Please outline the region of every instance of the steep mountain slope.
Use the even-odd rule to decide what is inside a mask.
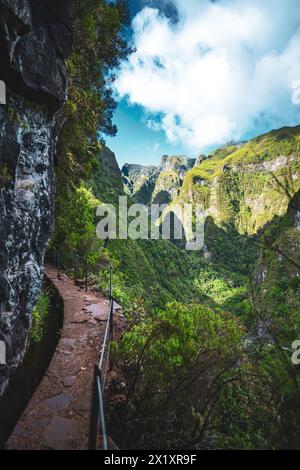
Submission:
[[[225,319],[238,334],[238,355],[233,355],[227,368],[229,383],[243,367],[245,375],[237,386],[224,391],[214,415],[215,425],[221,429],[212,436],[206,433],[203,445],[244,448],[297,447],[298,425],[297,390],[298,382],[297,371],[291,363],[291,345],[299,332],[299,213],[299,127],[274,131],[244,144],[231,144],[219,149],[208,157],[200,156],[192,167],[178,158],[164,160],[158,172],[155,168],[126,167],[122,172],[127,174],[125,191],[136,186],[138,197],[129,198],[129,205],[134,199],[150,203],[161,190],[165,190],[169,198],[174,198],[169,204],[171,211],[175,203],[200,202],[206,208],[205,245],[203,251],[189,253],[167,240],[95,240],[96,206],[106,201],[117,205],[118,197],[124,194],[120,175],[114,154],[104,147],[98,156],[99,168],[90,180],[82,182],[74,198],[63,202],[58,219],[56,237],[66,254],[66,265],[74,246],[89,258],[91,268],[90,279],[96,289],[106,289],[109,263],[114,267],[114,296],[122,305],[130,326],[122,341],[116,348],[120,354],[115,360],[128,385],[128,408],[121,408],[111,421],[117,423],[116,437],[127,433],[124,416],[131,416],[132,426],[130,431],[132,442],[138,442],[142,428],[148,440],[138,443],[142,447],[156,439],[156,424],[152,430],[153,407],[148,408],[147,394],[153,392],[155,407],[165,409],[161,391],[165,386],[171,395],[177,388],[178,367],[182,367],[183,378],[202,377],[202,370],[194,369],[195,361],[185,361],[191,351],[190,334],[200,342],[195,353],[197,359],[204,343]],[[190,402],[168,400],[171,417],[168,422],[169,429],[178,430],[178,405],[180,416],[186,415],[186,432],[192,431],[190,422],[196,426],[204,412],[198,398],[203,386],[196,395],[189,398]],[[225,350],[232,354],[232,341],[227,334],[217,335],[213,341],[214,364],[224,359],[218,347],[224,341]],[[130,376],[148,344],[154,362],[145,362],[138,375]],[[171,369],[171,374],[159,373],[152,383],[152,373],[157,371],[157,361],[163,362],[163,371]],[[204,325],[198,332],[193,325],[202,311]],[[186,334],[186,350],[176,354]],[[203,367],[207,367],[207,354],[203,352]],[[164,175],[172,175],[161,188]],[[192,403],[199,411],[190,413]],[[209,380],[217,373],[208,371]],[[148,337],[152,330],[160,334]],[[139,192],[141,188],[146,189],[146,196]],[[211,330],[206,320],[211,317]],[[165,424],[164,414],[160,420]]]
[[[133,200],[143,202],[156,201],[159,193],[165,190],[171,200],[170,209],[175,203],[196,202],[204,205],[207,216],[205,224],[205,244],[202,253],[189,254],[167,241],[125,241],[119,240],[108,242],[107,249],[123,273],[122,286],[125,290],[134,284],[140,296],[146,296],[153,305],[163,298],[193,298],[195,294],[191,289],[193,285],[198,288],[198,296],[210,292],[213,301],[238,313],[238,307],[243,311],[246,305],[240,306],[247,296],[247,286],[252,272],[258,269],[262,235],[271,223],[285,216],[291,199],[300,187],[300,126],[293,128],[286,128],[271,132],[246,143],[232,144],[219,149],[207,157],[201,156],[195,161],[180,157],[163,157],[159,170],[155,167],[125,166],[122,171],[123,183],[125,178],[125,191],[134,194]],[[123,194],[115,156],[106,148],[100,157],[100,169],[87,184],[99,200],[117,203],[118,196]],[[171,269],[176,258],[177,268]],[[154,294],[160,290],[161,297]],[[139,260],[143,260],[141,270]],[[167,175],[173,175],[168,180]]]
[[[174,205],[188,202],[202,204],[207,217],[204,254],[208,258],[213,257],[221,247],[237,244],[239,248],[249,244],[247,238],[255,235],[270,221],[285,214],[291,199],[300,188],[300,126],[293,128],[288,127],[273,131],[244,143],[232,143],[217,150],[207,157],[201,154],[196,161],[185,157],[163,157],[159,168],[126,165],[122,170],[125,189],[136,201],[148,204],[153,202],[170,204],[166,213],[171,212]],[[237,253],[249,253],[254,257],[254,249],[238,249],[232,251],[232,255],[228,257],[228,252],[225,248],[226,255],[221,257],[226,264],[231,264],[234,257],[241,257]],[[250,263],[246,256],[243,264]]]
[[[179,198],[180,201],[191,201],[203,204],[208,215],[212,217],[218,226],[232,225],[241,234],[254,234],[276,216],[280,216],[286,213],[289,201],[300,188],[300,126],[293,128],[284,128],[264,135],[250,141],[239,147],[226,147],[214,153],[186,174]]]
[[[226,400],[226,410],[221,420],[223,425],[227,415],[232,413],[231,423],[236,423],[238,448],[252,446],[265,448],[298,449],[300,440],[299,427],[300,418],[299,407],[299,368],[292,362],[293,344],[299,338],[300,314],[300,126],[276,130],[245,143],[225,146],[207,157],[199,158],[195,166],[186,173],[178,196],[171,201],[169,208],[175,210],[175,204],[188,202],[202,204],[206,212],[205,235],[205,245],[202,254],[193,253],[188,256],[194,262],[193,282],[199,289],[211,298],[221,314],[231,312],[245,327],[243,346],[247,359],[255,367],[255,373],[250,375],[246,388],[250,393],[255,381],[253,377],[261,377],[264,391],[256,393],[251,409],[256,417],[249,419],[249,409],[246,413],[246,421],[242,419],[244,411],[240,407],[243,400],[238,399],[235,406]],[[227,439],[233,429],[230,425],[225,434]],[[251,424],[247,433],[243,427],[246,422]],[[184,318],[193,308],[190,304],[184,314]],[[174,194],[177,190],[177,182],[174,178]],[[200,303],[207,306],[207,297]],[[227,395],[230,401],[236,393]],[[263,406],[258,405],[263,396]],[[172,312],[178,307],[172,305]],[[146,381],[149,372],[144,375]],[[244,424],[240,428],[240,419]]]
[[[144,304],[148,311],[158,307],[163,307],[170,301],[176,300],[186,302],[202,300],[206,297],[200,288],[193,281],[197,264],[190,258],[185,250],[179,250],[170,240],[108,240],[104,242],[96,238],[96,210],[98,206],[104,203],[114,204],[117,209],[119,196],[125,196],[120,171],[114,153],[103,145],[97,156],[98,168],[94,173],[93,177],[81,183],[74,193],[64,194],[57,199],[56,231],[52,240],[52,246],[56,247],[62,254],[66,267],[72,260],[72,253],[78,253],[83,257],[87,257],[92,272],[93,282],[96,288],[107,288],[105,268],[109,262],[114,266],[114,294],[116,299],[122,303],[123,307],[132,310],[137,305]],[[130,197],[128,203],[132,204]],[[118,218],[118,209],[116,213]]]
[[[87,182],[87,186],[91,188],[96,198],[100,199],[104,202],[114,204],[118,203],[118,197],[124,195],[124,190],[122,182],[122,176],[115,155],[108,147],[101,145],[101,149],[96,158],[98,163],[98,167],[92,178]]]
[[[151,202],[152,194],[154,190],[157,179],[159,175],[159,171],[157,167],[153,166],[146,166],[130,164],[125,164],[122,168],[122,178],[124,185],[125,192],[135,200],[136,202],[149,204]]]
[[[259,366],[259,372],[268,378],[276,405],[278,420],[275,435],[276,443],[278,448],[298,449],[300,440],[299,424],[300,420],[299,403],[299,368],[292,360],[294,342],[299,340],[300,322],[300,227],[299,223],[300,205],[300,191],[290,201],[287,213],[283,216],[274,218],[259,235],[260,249],[260,256],[253,274],[250,294],[252,309],[245,319],[248,324],[251,337],[255,339],[254,343]]]

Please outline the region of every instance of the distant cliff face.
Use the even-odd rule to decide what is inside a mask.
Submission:
[[[46,2],[37,0],[0,0],[0,54],[1,60],[0,79],[6,82],[6,105],[0,105],[0,309],[0,341],[5,343],[6,364],[0,364],[0,395],[4,392],[12,372],[17,368],[26,350],[28,331],[31,324],[31,314],[41,288],[45,250],[53,228],[54,196],[55,192],[53,164],[61,122],[59,111],[66,99],[66,85],[67,81],[65,60],[70,53],[72,42],[72,26],[68,1],[52,0]]]
[[[207,215],[213,218],[216,224],[220,226],[232,226],[241,234],[255,234],[276,216],[283,216],[287,211],[290,200],[300,190],[300,126],[293,128],[284,128],[256,138],[242,145],[226,147],[217,151],[185,174],[179,200],[197,202],[204,205]]]
[[[94,172],[92,178],[88,181],[88,185],[92,188],[94,195],[104,203],[118,203],[119,196],[124,196],[124,190],[122,182],[122,175],[120,170],[114,153],[107,147],[103,145],[99,151],[98,158],[99,166],[97,172]]]
[[[152,195],[154,190],[155,184],[159,174],[159,169],[154,166],[146,166],[130,164],[125,164],[122,169],[122,179],[124,186],[125,192],[130,196],[137,202],[147,204],[151,203]]]
[[[257,234],[278,218],[284,217],[288,210],[290,201],[300,190],[300,126],[292,128],[288,127],[273,131],[246,142],[232,143],[220,148],[208,156],[201,155],[195,160],[184,157],[163,157],[159,167],[145,167],[134,165],[126,165],[122,171],[126,190],[134,199],[148,204],[153,202],[170,204],[163,214],[176,213],[177,204],[198,203],[203,207],[206,215],[205,243],[206,255],[213,258],[220,248],[217,241],[221,237],[228,245],[243,244],[243,238]],[[300,210],[295,215],[296,224],[300,225]],[[186,235],[189,227],[184,227]]]
[[[184,156],[163,156],[159,167],[125,164],[122,169],[122,174],[125,190],[134,200],[145,204],[156,203],[167,203],[174,199],[178,194],[185,175],[188,170],[194,166],[196,160],[188,158]]]

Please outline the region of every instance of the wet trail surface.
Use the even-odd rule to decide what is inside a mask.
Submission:
[[[87,448],[93,373],[103,338],[109,311],[109,301],[100,294],[93,291],[86,292],[78,287],[71,279],[64,274],[58,276],[57,269],[46,264],[46,276],[53,283],[64,303],[64,319],[60,339],[50,364],[43,378],[14,429],[7,443],[7,449],[44,449],[77,450]]]

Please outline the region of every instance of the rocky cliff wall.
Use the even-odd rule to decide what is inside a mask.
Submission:
[[[242,235],[252,235],[257,233],[275,218],[284,216],[287,212],[290,200],[300,189],[300,126],[292,128],[283,128],[258,137],[241,146],[221,149],[202,161],[185,175],[180,194],[179,201],[188,202],[196,202],[203,205],[208,216],[212,217],[218,226],[233,227]]]
[[[126,193],[132,197],[137,202],[146,204],[155,203],[163,204],[169,202],[176,197],[179,192],[181,186],[186,172],[194,166],[196,160],[188,158],[184,156],[169,156],[165,155],[162,158],[159,166],[146,166],[130,164],[125,164],[122,169],[122,177]]]
[[[9,383],[9,378],[20,363],[26,350],[29,329],[31,325],[32,311],[41,289],[43,270],[44,254],[54,226],[54,196],[55,192],[54,163],[57,142],[61,125],[61,117],[60,110],[66,100],[67,92],[67,77],[65,60],[70,54],[72,43],[72,22],[69,10],[69,1],[52,0],[0,0],[0,56],[1,60],[0,79],[6,83],[6,105],[0,105],[0,340],[5,353],[0,362],[0,397]]]

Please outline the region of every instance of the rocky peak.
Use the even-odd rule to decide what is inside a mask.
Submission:
[[[158,172],[158,167],[152,166],[145,166],[137,164],[130,164],[126,163],[122,168],[122,173],[124,177],[131,178],[137,178],[143,176],[150,176],[153,174]]]
[[[203,161],[207,159],[207,156],[203,154],[200,154],[196,159],[194,166],[196,167],[200,165]]]
[[[186,171],[194,166],[194,165],[196,161],[197,160],[189,158],[185,156],[172,156],[164,155],[161,160],[161,164],[160,165],[161,171]]]
[[[196,160],[183,156],[173,156],[163,155],[159,166],[146,166],[135,164],[125,164],[122,169],[122,177],[126,193],[133,197],[136,201],[147,204],[153,201],[168,202],[176,196],[187,171],[195,165]]]
[[[159,168],[154,166],[146,166],[135,164],[125,164],[122,168],[122,180],[124,185],[124,189],[127,194],[132,197],[137,202],[146,204],[150,203],[153,190],[154,190],[155,184],[159,174]]]

